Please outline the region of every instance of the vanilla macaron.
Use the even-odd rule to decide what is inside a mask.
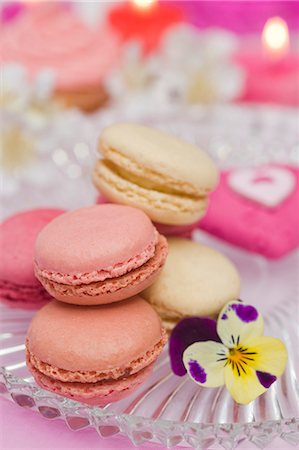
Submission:
[[[155,283],[149,287],[140,295],[150,302],[159,314],[165,327],[169,332],[175,326],[178,321],[184,318],[193,316],[214,317],[226,303],[239,297],[240,291],[240,277],[237,270],[228,258],[212,248],[181,238],[168,238],[168,245],[169,253],[165,266]]]
[[[198,148],[171,135],[155,129],[135,124],[121,123],[110,126],[103,131],[100,140],[99,148],[102,158],[96,164],[93,175],[94,183],[101,193],[111,202],[130,205],[140,208],[155,222],[170,225],[187,225],[195,222],[204,215],[207,207],[207,196],[215,187],[218,181],[218,172],[213,162],[207,154]]]

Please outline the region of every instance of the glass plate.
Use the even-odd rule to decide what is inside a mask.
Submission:
[[[265,314],[266,333],[283,339],[288,348],[289,358],[285,374],[267,392],[249,405],[241,406],[235,403],[224,388],[211,389],[200,388],[186,377],[180,378],[173,375],[170,368],[166,349],[157,362],[150,379],[128,398],[102,408],[90,407],[44,391],[36,385],[26,367],[24,353],[24,341],[27,328],[33,313],[4,307],[0,308],[0,357],[2,369],[0,375],[0,391],[3,396],[11,399],[19,405],[37,411],[47,419],[63,419],[72,430],[94,427],[102,438],[120,434],[127,435],[136,446],[146,441],[159,442],[168,447],[179,445],[197,448],[234,448],[245,441],[250,441],[260,448],[264,448],[277,436],[295,446],[299,441],[299,397],[297,381],[298,373],[298,328],[297,324],[298,312],[297,306],[298,294],[298,253],[293,253],[280,261],[269,261],[258,255],[254,255],[197,230],[194,239],[212,246],[227,255],[238,266],[242,279],[242,297],[246,302],[256,305]],[[276,115],[260,108],[218,107],[210,110],[193,109],[180,117],[150,122],[165,129],[174,131],[178,134],[208,149],[221,166],[226,166],[280,160],[292,162],[295,158],[295,112],[277,110]],[[279,148],[283,148],[283,153],[277,153],[277,146],[267,147],[267,141],[277,142],[279,126],[286,130],[279,138]],[[77,194],[79,203],[82,185],[72,192],[72,199],[65,198],[65,208]],[[90,192],[91,199],[94,194],[91,184],[85,180],[85,190]],[[12,209],[21,209],[21,204],[16,201]],[[261,148],[267,148],[266,154],[261,155]],[[243,150],[251,141],[251,147]],[[283,142],[281,136],[287,136]],[[254,142],[260,143],[256,148]],[[116,112],[113,120],[117,120]]]

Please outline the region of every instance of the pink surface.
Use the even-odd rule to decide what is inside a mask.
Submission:
[[[1,53],[0,60],[8,62],[15,62],[23,64],[28,70],[30,76],[34,76],[42,69],[52,69],[55,73],[55,87],[59,90],[71,89],[84,86],[91,86],[99,84],[116,65],[119,55],[119,43],[115,33],[108,27],[99,25],[94,28],[87,26],[71,9],[49,2],[49,3],[30,6],[13,21],[6,24],[2,31]]]
[[[38,273],[44,277],[53,281],[65,284],[76,285],[101,281],[110,278],[118,277],[142,265],[154,255],[158,239],[158,235],[149,218],[141,211],[131,207],[109,204],[83,208],[67,213],[51,223],[37,238],[35,249],[35,257]]]
[[[88,429],[75,432],[69,430],[66,424],[59,420],[47,420],[37,413],[25,408],[22,408],[7,400],[0,398],[0,415],[1,419],[0,434],[0,448],[7,450],[68,450],[136,450],[136,447],[125,437],[114,437],[107,439],[101,439],[94,429]],[[295,447],[285,443],[280,439],[276,439],[269,444],[266,448],[272,450],[290,450]],[[165,448],[161,445],[155,444],[146,444],[137,447],[142,450],[148,449],[153,450]],[[238,449],[243,450],[255,450],[258,448],[254,444],[246,443],[241,443]],[[213,446],[209,448],[213,450],[217,448]],[[176,450],[183,448],[181,447],[175,447]]]
[[[33,256],[34,244],[37,236],[41,229],[64,211],[57,209],[37,209],[22,212],[10,217],[0,224],[0,246],[1,250],[0,267],[0,295],[7,303],[13,303],[17,306],[24,307],[26,306],[33,307],[42,302],[50,298],[49,297],[36,278],[33,269]]]
[[[2,5],[0,12],[0,21],[4,23],[8,22],[15,19],[20,13],[24,12],[25,7],[26,8],[24,4],[19,2],[9,2],[11,3],[6,3]]]
[[[251,192],[257,199],[249,198],[234,190],[228,183],[229,177],[237,171],[222,172],[219,186],[212,194],[209,208],[207,214],[200,223],[200,228],[222,239],[251,251],[262,254],[269,258],[279,258],[296,248],[299,244],[299,218],[298,214],[299,192],[299,169],[295,167],[273,165],[267,167],[275,167],[284,169],[290,172],[290,176],[295,179],[295,184],[286,197],[276,205],[269,207],[257,200],[265,199],[263,201],[269,200],[269,191],[272,197],[281,195],[285,186],[281,184],[281,179],[261,178],[257,180],[258,190],[254,180],[247,180],[245,185],[246,189],[250,188],[249,182],[253,182]]]

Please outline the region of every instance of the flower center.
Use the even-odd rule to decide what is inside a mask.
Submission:
[[[250,365],[256,358],[257,353],[255,352],[248,351],[248,348],[238,347],[230,348],[225,365],[227,364],[231,365],[232,370],[239,376],[248,374],[248,369]]]

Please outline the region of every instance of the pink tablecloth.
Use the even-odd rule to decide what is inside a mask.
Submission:
[[[129,441],[128,439],[119,437],[107,439],[101,439],[93,429],[89,429],[76,432],[70,431],[64,422],[58,420],[52,421],[45,419],[38,414],[32,411],[20,408],[8,400],[0,399],[0,450],[20,450],[18,449],[39,450],[65,450],[70,449],[75,450],[79,449],[83,450],[130,450],[137,449]],[[295,449],[291,446],[278,439],[269,444],[268,449],[275,450],[282,450]],[[152,444],[148,444],[138,447],[142,450],[148,449],[149,450],[162,449],[162,446]],[[247,444],[240,445],[240,450],[257,450],[256,446]],[[220,447],[210,447],[211,450],[218,449]]]

